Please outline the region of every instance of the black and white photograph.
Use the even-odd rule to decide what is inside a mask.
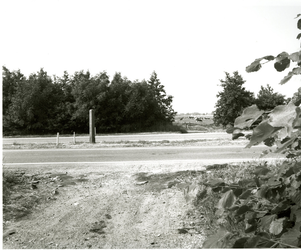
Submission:
[[[2,85],[2,150],[2,249],[185,249],[258,248],[301,248],[301,0],[293,0],[51,0],[1,0],[0,6]]]

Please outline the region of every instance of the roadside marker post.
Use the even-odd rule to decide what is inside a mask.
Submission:
[[[89,111],[89,136],[90,134],[89,138],[89,142],[91,143],[95,143],[95,122],[94,111],[95,110],[91,109]]]
[[[76,142],[75,131],[73,134],[73,143],[76,144]]]

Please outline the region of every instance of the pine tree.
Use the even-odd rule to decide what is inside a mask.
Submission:
[[[220,80],[223,90],[217,94],[218,100],[215,106],[216,108],[213,119],[215,125],[222,125],[224,128],[228,125],[233,125],[236,117],[242,113],[243,109],[249,106],[254,103],[254,94],[251,92],[246,90],[243,86],[245,82],[236,70],[231,77],[230,73],[225,72],[226,75],[225,80]]]

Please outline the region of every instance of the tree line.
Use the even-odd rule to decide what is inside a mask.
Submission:
[[[172,107],[173,97],[167,94],[156,73],[152,73],[149,80],[140,80],[131,81],[126,77],[121,76],[121,73],[115,73],[111,82],[108,75],[105,71],[92,76],[89,71],[80,71],[70,75],[65,71],[62,77],[54,76],[50,77],[44,69],[25,77],[20,70],[12,71],[3,66],[3,135],[18,134],[47,134],[56,132],[65,133],[89,133],[89,110],[94,108],[95,114],[95,126],[98,132],[135,132],[150,131],[159,126],[171,125],[176,114]]]
[[[235,120],[242,112],[246,107],[256,104],[260,110],[268,111],[273,109],[279,105],[283,105],[289,102],[290,98],[286,99],[284,95],[281,94],[274,91],[270,85],[262,86],[256,97],[253,92],[247,90],[242,86],[245,82],[239,73],[235,71],[232,76],[227,72],[225,72],[225,79],[220,80],[221,84],[220,85],[223,89],[222,91],[218,92],[217,97],[218,99],[215,106],[215,110],[213,114],[213,118],[215,125],[222,125],[224,128],[228,126],[233,126]]]

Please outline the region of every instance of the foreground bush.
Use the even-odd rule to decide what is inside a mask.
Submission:
[[[205,248],[221,248],[225,247],[244,248],[296,247],[301,246],[301,173],[301,161],[286,161],[275,168],[275,166],[259,165],[254,168],[253,174],[253,178],[243,178],[238,181],[226,183],[223,178],[213,178],[202,184],[206,187],[198,194],[198,202],[201,204],[207,202],[207,200],[217,195],[219,199],[214,210],[216,222],[220,227],[217,233],[207,238],[203,246]]]
[[[215,219],[220,226],[219,230],[204,242],[203,248],[221,248],[225,247],[244,248],[272,248],[301,247],[301,119],[301,110],[299,106],[301,102],[300,87],[289,104],[276,106],[272,111],[260,110],[256,105],[246,108],[241,115],[235,119],[234,125],[226,131],[233,134],[232,138],[236,139],[244,135],[243,130],[253,128],[252,136],[245,135],[250,141],[246,147],[251,147],[263,142],[267,146],[276,146],[276,150],[271,149],[264,151],[262,155],[272,152],[285,154],[288,160],[278,166],[273,166],[269,168],[265,165],[259,165],[255,167],[252,178],[245,178],[232,182],[225,182],[225,178],[215,179],[210,179],[202,184],[206,187],[198,194],[199,200],[204,201],[214,193],[218,193],[218,201],[215,206]],[[301,74],[301,50],[290,54],[283,52],[275,57],[270,55],[257,59],[246,68],[246,72],[257,72],[261,67],[261,61],[275,61],[274,66],[277,71],[281,72],[290,67],[291,63],[297,64],[279,84],[283,84],[290,80],[293,76]],[[301,30],[301,18],[299,13],[297,27]],[[301,32],[296,38],[301,38]]]

